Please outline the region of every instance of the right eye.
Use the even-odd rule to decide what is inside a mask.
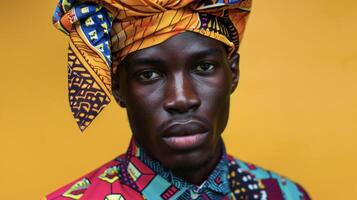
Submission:
[[[197,65],[195,69],[193,70],[197,73],[206,74],[212,73],[215,69],[216,66],[214,64],[206,63],[202,63],[204,64]]]
[[[138,72],[138,76],[139,80],[144,81],[149,81],[158,80],[156,79],[160,78],[160,74],[152,70],[146,70],[144,71],[143,71],[139,73]]]

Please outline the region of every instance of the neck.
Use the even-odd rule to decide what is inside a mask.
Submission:
[[[220,159],[221,155],[220,152],[222,151],[219,151],[216,156],[203,165],[199,167],[193,168],[189,168],[173,170],[173,173],[178,176],[183,178],[185,180],[195,185],[200,185],[209,177],[210,173],[214,170]]]
[[[218,143],[216,151],[214,153],[211,158],[210,158],[205,162],[198,166],[190,167],[184,167],[172,169],[170,169],[173,174],[178,177],[180,177],[184,180],[192,184],[197,185],[201,185],[208,178],[211,173],[216,167],[222,156],[223,150],[224,148],[222,139],[220,139],[219,143]],[[143,161],[148,160],[146,159],[151,160],[152,158],[148,153],[148,152],[143,151],[144,149],[137,144],[139,143],[134,142],[133,144],[138,147],[141,152],[140,155],[144,156],[142,157],[140,156]],[[136,149],[134,152],[131,152],[132,155],[136,155],[135,154]],[[156,162],[160,161],[154,160],[152,161]]]
[[[218,145],[218,148],[214,155],[206,162],[199,166],[194,167],[190,168],[184,168],[176,169],[172,170],[175,175],[181,177],[185,180],[195,185],[201,185],[208,178],[211,173],[215,168],[220,160],[222,156],[222,141],[220,141]]]

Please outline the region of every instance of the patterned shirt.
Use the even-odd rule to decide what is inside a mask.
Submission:
[[[246,163],[231,156],[226,154],[225,149],[219,162],[206,180],[199,186],[194,185],[173,174],[170,170],[166,169],[157,161],[152,159],[132,140],[126,154],[121,155],[94,171],[65,186],[50,194],[44,199],[49,200],[71,200],[75,199],[88,200],[140,200],[144,199],[153,200],[186,200],[190,199],[205,200],[213,200],[220,199],[227,200],[231,199],[258,200],[311,200],[302,187],[288,179],[277,174],[263,169],[254,165]]]

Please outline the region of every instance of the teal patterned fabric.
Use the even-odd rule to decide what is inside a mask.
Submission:
[[[229,172],[227,155],[224,146],[223,149],[223,154],[219,162],[206,181],[199,186],[191,184],[180,177],[176,176],[173,172],[169,170],[164,168],[159,162],[150,158],[141,147],[140,152],[139,159],[159,175],[166,180],[177,187],[178,189],[187,191],[190,195],[194,196],[195,193],[200,194],[206,194],[211,199],[217,199],[227,195],[231,192],[229,181],[227,176]]]

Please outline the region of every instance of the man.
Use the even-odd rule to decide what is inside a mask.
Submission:
[[[70,35],[69,72],[70,106],[81,130],[85,129],[109,101],[109,95],[112,94],[121,107],[126,108],[133,138],[127,152],[92,172],[47,196],[47,200],[74,199],[213,199],[248,199],[299,200],[310,198],[300,186],[274,173],[244,162],[227,155],[221,135],[225,128],[228,120],[230,96],[236,89],[239,78],[239,56],[237,52],[251,4],[250,0],[220,1],[168,0],[158,1],[153,0],[143,1],[135,0],[117,1],[61,1],[55,15],[56,26]]]

